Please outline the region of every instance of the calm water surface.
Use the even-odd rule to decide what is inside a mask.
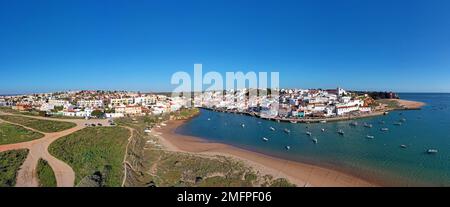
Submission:
[[[200,137],[211,141],[224,143],[250,150],[286,159],[328,167],[351,173],[364,178],[381,182],[386,185],[423,186],[450,186],[450,94],[400,94],[402,99],[421,101],[427,104],[422,110],[392,112],[388,115],[356,120],[359,126],[350,126],[351,121],[304,124],[280,123],[260,119],[248,116],[202,110],[199,116],[177,129],[177,133]],[[439,153],[432,155],[424,153],[429,148],[439,149]],[[407,120],[401,126],[393,125],[403,118]],[[364,122],[372,124],[373,128],[362,127]],[[346,133],[343,137],[337,133],[340,128]],[[388,132],[382,132],[380,128],[389,128]],[[285,128],[291,130],[290,134],[283,132]],[[261,138],[266,137],[270,141],[264,142]],[[313,143],[312,138],[319,140],[317,144]],[[285,146],[291,146],[290,151],[285,150]],[[367,135],[374,136],[374,139],[368,139]],[[305,132],[311,132],[313,136],[308,136]],[[401,148],[400,145],[406,145],[408,148]],[[276,128],[271,132],[270,127]],[[320,129],[326,129],[325,133]],[[240,126],[245,123],[245,127]]]

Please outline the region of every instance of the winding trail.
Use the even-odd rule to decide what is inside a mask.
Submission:
[[[122,187],[124,187],[126,182],[127,174],[127,165],[131,167],[129,168],[132,168],[132,165],[127,161],[128,149],[130,143],[134,135],[134,129],[130,127],[123,127],[126,128],[130,131],[130,135],[128,139],[128,142],[126,146],[125,151],[123,162],[124,166],[124,175],[123,180],[121,186]]]
[[[0,145],[0,152],[19,149],[29,149],[29,154],[18,172],[16,184],[16,187],[38,187],[39,183],[37,176],[36,168],[39,160],[41,158],[47,161],[53,170],[55,175],[58,187],[74,187],[75,174],[72,168],[67,164],[51,155],[48,151],[48,148],[51,143],[60,138],[68,135],[86,127],[85,124],[100,123],[104,126],[108,125],[107,120],[103,119],[99,120],[95,119],[88,120],[82,119],[59,119],[53,118],[22,115],[12,114],[0,112],[0,115],[6,115],[21,116],[36,119],[76,123],[75,127],[63,131],[51,133],[46,133],[15,123],[2,120],[4,122],[24,127],[24,128],[44,134],[42,138],[26,142],[16,143],[12,144]]]

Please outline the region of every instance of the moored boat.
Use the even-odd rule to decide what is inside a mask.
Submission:
[[[318,142],[317,138],[313,138],[312,140],[314,144],[317,144]]]
[[[366,138],[369,139],[374,139],[375,137],[371,135],[367,135]]]
[[[269,140],[268,138],[264,137],[262,137],[262,140],[266,142]]]
[[[382,128],[379,130],[384,131],[389,131],[389,129],[387,128]]]
[[[290,146],[286,146],[286,148],[285,146],[286,150],[290,150]]]
[[[372,124],[364,123],[364,127],[368,128],[372,128],[374,126]]]
[[[338,134],[343,135],[345,134],[343,130],[341,128],[338,132]]]
[[[275,131],[275,128],[273,127],[268,128],[272,131]]]
[[[284,132],[289,134],[291,131],[290,130],[285,128],[284,131]]]
[[[308,131],[308,132],[305,133],[309,136],[313,135],[312,134],[312,133]]]
[[[438,153],[438,150],[436,149],[428,149],[427,152],[429,154],[434,154]]]

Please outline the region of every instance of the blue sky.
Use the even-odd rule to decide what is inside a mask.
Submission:
[[[279,71],[281,87],[318,88],[333,88],[337,86],[361,90],[390,90],[404,92],[450,92],[450,11],[450,1],[442,0],[417,1],[411,0],[379,0],[241,1],[167,1],[67,0],[42,1],[0,0],[0,69],[2,76],[0,83],[0,94],[55,91],[73,89],[105,89],[155,91],[170,91],[175,87],[170,84],[171,75],[177,71],[192,72],[194,63],[202,63],[204,71],[217,71],[223,73],[227,71]]]

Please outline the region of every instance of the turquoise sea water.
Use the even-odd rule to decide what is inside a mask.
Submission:
[[[202,110],[200,115],[177,129],[176,133],[200,137],[207,140],[229,144],[238,147],[286,159],[303,162],[336,169],[367,179],[379,182],[385,185],[398,186],[450,186],[450,94],[400,94],[402,99],[421,101],[427,104],[422,110],[398,111],[392,112],[388,115],[362,119],[358,119],[359,126],[351,126],[349,121],[304,124],[280,123],[260,119],[243,115],[224,113]],[[433,148],[438,150],[438,154],[427,154],[426,149]],[[407,119],[401,126],[393,125],[403,118]],[[372,124],[373,128],[362,127],[364,122]],[[346,133],[343,137],[337,133],[340,128]],[[389,128],[388,132],[380,131],[383,127]],[[284,132],[285,127],[290,130],[290,135]],[[264,142],[261,137],[266,137],[270,141]],[[366,135],[372,135],[375,139],[368,139]],[[319,140],[317,144],[313,143],[312,138]],[[312,132],[312,136],[307,136],[306,131]],[[271,131],[269,127],[274,127],[277,131]],[[289,151],[284,147],[289,145],[291,147]],[[399,147],[406,144],[407,148]],[[245,124],[244,129],[240,124]],[[384,124],[379,122],[384,120]],[[322,132],[323,127],[326,131]]]

